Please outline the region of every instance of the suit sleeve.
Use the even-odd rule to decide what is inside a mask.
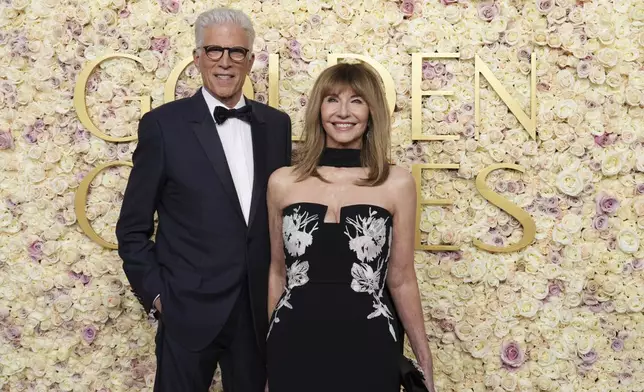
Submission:
[[[139,122],[138,133],[138,143],[133,155],[133,165],[124,196],[119,218],[116,227],[116,234],[118,242],[118,252],[123,262],[123,269],[135,294],[147,312],[151,310],[154,299],[161,293],[162,287],[161,269],[156,259],[155,250],[155,244],[150,238],[154,232],[154,217],[165,180],[164,159],[164,148],[162,134],[158,122],[147,112]]]
[[[285,166],[291,166],[292,156],[292,125],[290,116],[287,113],[286,117],[286,121],[287,125],[286,130],[286,161]]]

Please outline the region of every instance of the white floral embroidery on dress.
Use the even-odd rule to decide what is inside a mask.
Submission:
[[[376,213],[369,209],[369,217],[365,218],[358,216],[354,219],[347,218],[347,223],[355,228],[357,234],[353,237],[346,228],[345,233],[350,239],[349,246],[356,254],[361,263],[354,263],[351,270],[352,277],[351,288],[356,292],[366,292],[374,297],[373,306],[375,310],[366,317],[370,319],[381,316],[386,318],[389,326],[389,330],[395,342],[397,340],[395,331],[391,322],[393,317],[389,309],[382,301],[383,290],[385,286],[387,270],[386,265],[389,259],[391,248],[393,230],[389,230],[387,252],[386,257],[379,257],[387,237],[387,218],[375,218]],[[376,271],[366,261],[373,261],[378,256]],[[380,285],[380,277],[384,267],[383,285]]]
[[[345,234],[351,239],[349,244],[351,250],[355,251],[359,260],[363,262],[367,261],[371,261],[380,254],[386,239],[387,231],[386,223],[389,218],[375,218],[376,212],[369,209],[369,217],[365,218],[358,216],[355,219],[347,218],[348,223],[355,227],[357,236],[353,237],[345,229]]]
[[[284,216],[283,221],[283,237],[284,245],[288,253],[292,256],[302,256],[308,246],[312,244],[312,234],[318,227],[317,222],[307,233],[307,225],[318,220],[318,215],[309,216],[308,212],[299,213],[300,207],[297,207],[291,215]],[[287,282],[284,293],[274,311],[273,318],[271,322],[267,336],[267,340],[271,332],[274,324],[279,323],[278,311],[283,307],[294,309],[289,301],[294,287],[303,286],[309,281],[308,273],[309,267],[308,261],[304,261],[296,260],[287,270]]]
[[[283,228],[282,228],[284,244],[287,251],[293,257],[304,255],[305,250],[312,242],[312,233],[319,228],[316,222],[308,232],[307,227],[310,223],[318,220],[318,214],[309,216],[308,212],[299,213],[301,207],[297,207],[294,211],[293,214],[284,216],[283,221]]]

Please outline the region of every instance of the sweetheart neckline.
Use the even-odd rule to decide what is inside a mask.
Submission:
[[[391,217],[393,218],[393,214],[386,208],[382,206],[373,204],[363,203],[357,203],[344,205],[339,208],[339,214],[340,222],[330,222],[324,221],[324,217],[326,217],[326,214],[330,208],[329,205],[324,204],[315,202],[295,202],[289,204],[282,208],[282,215],[284,215],[284,211],[289,208],[299,205],[306,205],[304,204],[312,205],[316,205],[325,208],[324,213],[322,224],[329,225],[338,225],[342,223],[343,210],[347,208],[364,206],[365,207],[371,207],[379,209],[387,213]]]

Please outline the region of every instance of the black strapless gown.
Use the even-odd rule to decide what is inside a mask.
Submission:
[[[287,286],[271,318],[267,342],[267,367],[270,392],[400,392],[398,360],[400,356],[402,333],[389,295],[385,287],[393,227],[391,214],[382,207],[364,204],[349,205],[342,208],[340,223],[324,223],[327,205],[301,202],[290,205],[283,210],[283,233],[287,272]]]

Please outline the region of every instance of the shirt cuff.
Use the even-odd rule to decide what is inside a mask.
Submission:
[[[160,294],[157,294],[152,303],[152,305],[150,311],[148,315],[151,317],[156,318],[156,313],[157,315],[158,311],[155,305],[156,305],[157,300],[161,299],[160,298]]]

